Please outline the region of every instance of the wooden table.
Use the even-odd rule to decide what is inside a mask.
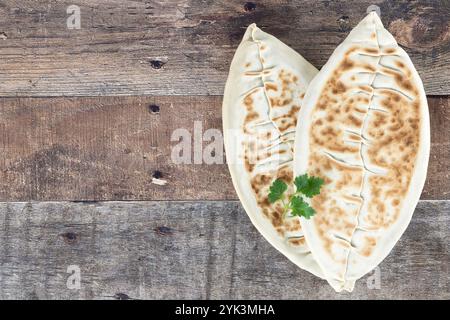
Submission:
[[[288,1],[232,1],[170,0],[166,1],[86,0],[55,1],[3,0],[0,4],[0,294],[2,299],[193,298],[284,298],[293,299],[308,298],[354,299],[377,298],[450,298],[449,254],[450,186],[450,6],[448,1]],[[375,272],[360,280],[352,294],[336,294],[327,283],[299,269],[268,244],[255,230],[237,200],[226,166],[222,164],[174,164],[171,158],[173,131],[182,127],[193,133],[195,121],[205,129],[221,128],[221,99],[230,61],[247,25],[254,22],[297,50],[316,66],[321,67],[335,48],[362,17],[370,4],[378,4],[385,24],[409,54],[422,77],[429,99],[432,133],[431,155],[427,183],[409,228],[395,248]],[[67,7],[76,4],[80,9],[81,29],[69,29]],[[80,269],[81,286],[70,289],[66,284],[73,266]],[[154,176],[167,181],[166,186],[152,183]],[[371,285],[376,277],[380,287]]]

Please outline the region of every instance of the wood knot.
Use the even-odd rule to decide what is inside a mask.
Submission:
[[[166,63],[160,60],[150,60],[150,64],[153,69],[161,69],[165,64]]]
[[[255,10],[256,10],[256,4],[252,2],[246,2],[244,5],[244,11],[247,12],[251,12]]]
[[[160,112],[160,106],[153,104],[152,104],[148,106],[150,113],[155,114],[159,114]]]
[[[172,228],[164,226],[158,226],[160,227],[156,227],[154,230],[156,233],[163,236],[172,235],[174,231],[173,230]]]
[[[350,20],[349,16],[343,15],[345,16],[342,16],[338,19],[337,20],[339,27],[339,31],[342,32],[346,32],[350,30],[351,29],[350,24]]]
[[[63,238],[64,242],[71,245],[77,242],[78,237],[75,233],[71,232],[67,232],[61,235]]]
[[[390,23],[388,28],[400,45],[420,51],[425,51],[429,49],[446,46],[450,43],[450,23],[447,21],[441,21],[442,18],[439,12],[426,12],[421,15],[415,16],[409,19],[400,18],[395,20]]]

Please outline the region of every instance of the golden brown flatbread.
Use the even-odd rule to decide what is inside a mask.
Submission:
[[[236,191],[251,221],[264,237],[275,247],[300,267],[321,277],[321,272],[306,245],[298,217],[289,217],[283,220],[281,204],[272,205],[268,199],[269,187],[276,178],[281,178],[288,183],[292,181],[293,144],[298,113],[302,106],[303,100],[308,84],[318,71],[296,52],[274,37],[262,31],[252,23],[248,28],[232,62],[223,100],[223,123],[225,146],[229,168]]]
[[[425,181],[430,147],[430,133],[427,101],[421,80],[406,52],[400,48],[393,37],[383,26],[377,14],[372,12],[356,26],[346,39],[335,51],[327,63],[310,85],[300,115],[295,144],[295,156],[294,171],[295,175],[306,173],[324,178],[325,182],[320,195],[314,198],[311,204],[318,213],[310,220],[300,219],[307,243],[329,283],[338,291],[344,290],[351,291],[356,281],[379,264],[389,253],[408,225],[420,196]]]

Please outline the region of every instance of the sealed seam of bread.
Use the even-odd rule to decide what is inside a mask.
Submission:
[[[299,116],[295,144],[294,175],[306,173],[321,177],[326,181],[320,194],[310,203],[317,212],[311,220],[300,219],[306,242],[328,281],[336,291],[352,291],[356,280],[372,270],[387,256],[408,226],[424,185],[429,157],[430,135],[428,107],[422,82],[409,57],[385,28],[377,14],[372,12],[358,24],[345,40],[334,52],[324,67],[310,85]]]
[[[296,52],[274,37],[262,31],[252,23],[248,28],[234,56],[225,89],[223,105],[223,119],[224,141],[228,165],[236,191],[242,204],[255,227],[272,245],[300,267],[318,276],[322,276],[321,270],[312,258],[311,252],[306,245],[298,217],[288,217],[283,220],[281,204],[272,204],[268,201],[269,187],[275,179],[280,178],[288,183],[292,181],[293,145],[298,114],[308,85],[318,71]]]

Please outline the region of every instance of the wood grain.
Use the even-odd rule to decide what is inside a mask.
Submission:
[[[110,97],[88,98],[2,98],[0,105],[0,201],[56,200],[219,200],[232,200],[237,199],[225,161],[218,151],[215,157],[221,164],[193,164],[194,158],[192,154],[190,164],[176,164],[171,157],[173,148],[179,143],[179,138],[171,140],[175,129],[185,128],[192,137],[187,140],[194,150],[194,125],[202,126],[202,133],[209,129],[221,129],[221,97],[193,97],[176,96],[172,97]],[[428,178],[422,199],[450,199],[450,124],[450,107],[448,98],[429,98],[432,133],[432,146]],[[152,184],[154,174],[167,182],[164,186]],[[203,154],[207,154],[207,146],[211,142],[202,142]],[[156,113],[151,109],[160,109]]]
[[[430,123],[431,131],[431,147],[427,178],[422,197],[426,199],[450,199],[450,97],[444,98],[429,98]]]
[[[343,299],[393,299],[450,299],[449,255],[450,223],[450,201],[421,201],[406,232],[394,249],[379,267],[379,289],[370,286],[372,273],[358,281],[353,293],[336,294],[327,283],[298,268],[267,243],[252,225],[238,202],[110,202],[93,204],[44,202],[36,203],[0,203],[0,299],[104,299],[113,298],[158,299],[274,299]],[[79,266],[81,273],[81,290],[69,290],[66,285],[69,265]]]
[[[264,30],[275,35],[302,54],[318,68],[323,65],[336,47],[365,14],[368,6],[374,4],[379,5],[384,23],[410,55],[423,79],[427,94],[450,95],[450,5],[448,1],[367,0],[349,1],[309,0],[255,1],[255,10],[245,9],[245,1],[235,0],[202,1],[198,0],[141,1],[123,0],[104,1],[100,0],[63,0],[59,1],[3,0],[0,6],[0,96],[89,96],[124,95],[221,95],[232,56],[247,26],[254,21]],[[79,5],[81,12],[81,30],[69,30],[66,21],[69,16],[66,12],[68,5]]]

